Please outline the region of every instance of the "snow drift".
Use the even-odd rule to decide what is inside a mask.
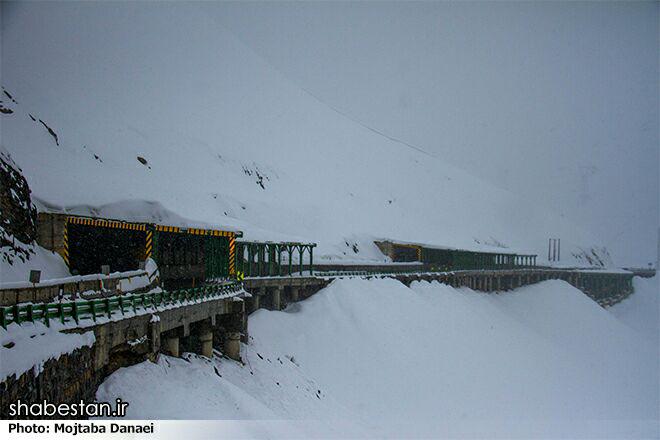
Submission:
[[[649,341],[656,347],[660,347],[660,331],[659,327],[660,315],[660,287],[658,284],[658,276],[651,278],[646,278],[634,277],[633,282],[634,294],[610,309],[613,314],[622,322],[633,329]]]
[[[599,241],[578,227],[454,167],[441,158],[432,157],[370,131],[328,108],[291,82],[203,12],[188,5],[164,4],[68,4],[12,4],[3,23],[3,106],[12,112],[0,115],[2,143],[25,172],[40,208],[136,220],[162,221],[185,225],[189,220],[242,229],[250,239],[318,241],[317,260],[384,260],[371,240],[385,238],[472,249],[510,249],[544,255],[548,236],[561,237],[566,261],[570,263],[572,250],[589,249]]]
[[[158,365],[144,364],[117,371],[99,391],[98,398],[109,399],[118,396],[135,403],[130,408],[130,417],[170,417],[251,418],[251,414],[234,392],[221,392],[223,384],[203,380],[203,385],[189,383],[191,372],[203,367],[204,371],[194,376],[214,376],[212,364],[221,376],[272,411],[256,413],[256,417],[331,419],[348,410],[352,423],[341,436],[360,435],[401,437],[422,436],[548,436],[649,437],[658,435],[658,350],[575,288],[561,281],[549,281],[501,294],[485,294],[434,283],[414,283],[410,289],[395,280],[337,280],[312,297],[281,312],[259,310],[250,316],[251,345],[243,347],[246,367],[226,360],[197,361],[187,368],[179,368],[183,361],[161,360]],[[309,377],[327,400],[325,408],[313,398],[298,400],[296,387],[302,377]],[[190,400],[201,396],[213,409],[206,412],[182,411],[175,388],[188,390]],[[264,366],[278,369],[276,379],[272,371],[253,371]],[[131,384],[148,380],[149,386],[135,387]],[[272,386],[275,379],[286,387]],[[236,412],[235,404],[246,409]]]

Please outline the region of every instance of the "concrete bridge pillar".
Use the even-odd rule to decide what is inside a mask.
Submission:
[[[154,320],[152,319],[149,324],[150,353],[150,359],[155,360],[159,351],[161,347],[161,331],[160,320]]]
[[[174,357],[180,357],[180,348],[179,337],[167,337],[164,341],[164,347],[166,352],[170,355]]]
[[[294,302],[298,302],[300,299],[299,292],[299,288],[297,287],[292,286],[291,289],[291,301]]]
[[[228,332],[225,336],[223,351],[225,355],[234,360],[239,361],[241,360],[240,353],[240,342],[241,334],[238,332]]]
[[[213,354],[213,332],[209,329],[204,331],[199,335],[199,339],[201,343],[201,355],[211,358]]]
[[[274,289],[273,288],[272,299],[272,309],[278,311],[282,309],[282,293],[283,287],[279,286]]]
[[[252,294],[252,311],[256,311],[257,310],[260,308],[260,295],[256,294]]]

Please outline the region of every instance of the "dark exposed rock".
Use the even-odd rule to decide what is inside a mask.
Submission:
[[[59,141],[58,136],[53,129],[46,124],[42,119],[39,119],[39,122],[46,128],[49,133],[54,139],[57,145],[59,146]]]
[[[16,257],[24,261],[29,259],[32,249],[16,242],[18,240],[27,246],[36,239],[37,231],[37,211],[31,200],[29,185],[19,169],[8,154],[0,151],[0,256],[6,261],[11,264]]]
[[[0,113],[7,114],[12,114],[13,112],[13,110],[9,108],[4,106],[2,102],[0,100]]]
[[[0,418],[9,419],[9,405],[19,400],[32,403],[46,400],[53,403],[86,401],[92,403],[95,399],[95,392],[103,378],[102,374],[94,370],[94,352],[93,348],[85,346],[75,350],[71,353],[62,355],[57,359],[50,359],[39,369],[33,368],[23,373],[17,377],[13,375],[6,378],[0,383]],[[43,419],[48,417],[37,417]]]
[[[13,103],[17,104],[17,102],[9,92],[3,87],[3,92]]]

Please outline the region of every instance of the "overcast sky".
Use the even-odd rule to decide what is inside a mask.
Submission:
[[[584,225],[609,241],[609,245],[625,260],[654,259],[657,251],[659,142],[658,35],[658,3],[573,2],[457,3],[439,2],[407,3],[257,3],[223,4],[209,13],[283,74],[326,104],[373,128],[446,159],[476,175],[542,203]]]

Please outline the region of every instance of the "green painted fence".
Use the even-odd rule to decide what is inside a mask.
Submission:
[[[27,322],[36,322],[40,321],[49,326],[51,320],[57,320],[63,324],[74,321],[78,325],[81,320],[91,320],[95,322],[100,318],[111,318],[116,314],[124,315],[128,312],[137,312],[141,310],[153,309],[161,306],[182,305],[187,302],[195,302],[224,296],[241,290],[242,284],[238,282],[233,282],[220,285],[212,285],[195,288],[131,295],[120,295],[98,299],[74,301],[70,302],[16,305],[0,308],[0,325],[4,328],[13,323],[19,324]]]
[[[313,251],[316,243],[278,242],[236,241],[236,269],[246,277],[261,277],[290,276],[296,272],[302,273],[306,270],[310,275],[314,275]],[[295,257],[298,261],[294,264]]]

